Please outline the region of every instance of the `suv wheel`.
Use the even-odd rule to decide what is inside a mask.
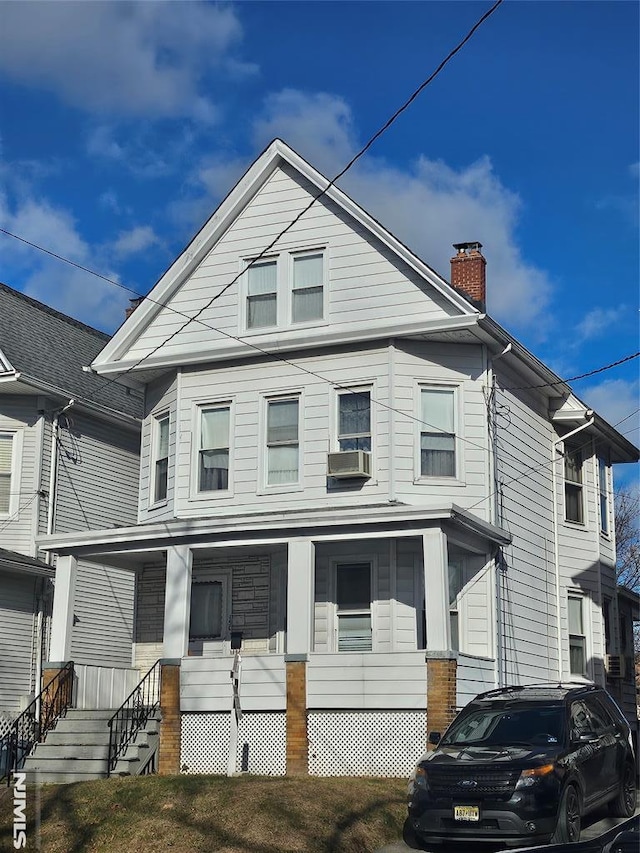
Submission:
[[[636,793],[635,770],[631,763],[627,763],[624,768],[618,792],[615,798],[610,804],[610,811],[613,816],[623,818],[627,818],[634,815],[636,803]]]
[[[580,800],[578,792],[574,785],[568,785],[563,792],[560,803],[557,823],[555,831],[551,839],[550,843],[574,843],[579,841],[581,829],[581,821]]]

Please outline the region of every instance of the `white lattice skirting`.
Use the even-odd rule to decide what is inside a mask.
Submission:
[[[339,712],[324,711],[308,713],[309,763],[309,774],[320,776],[359,776],[408,777],[426,748],[427,712]]]
[[[286,775],[286,717],[284,712],[267,713],[245,713],[239,723],[235,764],[236,772],[247,772],[258,775]],[[228,759],[231,742],[231,718],[229,713],[184,713],[181,718],[181,768],[184,773],[226,774],[228,769]]]

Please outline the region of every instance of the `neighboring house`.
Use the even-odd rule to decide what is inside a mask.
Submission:
[[[48,657],[54,565],[36,545],[38,535],[68,533],[97,527],[127,525],[135,521],[139,460],[141,395],[92,375],[84,369],[107,343],[109,337],[0,283],[0,716],[5,724],[23,710],[38,690],[42,664]],[[112,570],[93,562],[79,562],[68,656],[81,665],[131,666],[134,584],[131,573]]]
[[[80,560],[129,569],[137,587],[133,653],[140,670],[163,658],[160,771],[405,775],[425,748],[427,729],[441,729],[472,695],[496,685],[573,679],[605,682],[604,595],[615,597],[612,464],[637,461],[638,449],[575,396],[570,388],[485,313],[485,261],[478,244],[460,244],[452,261],[452,285],[437,274],[368,214],[278,139],[263,153],[91,365],[103,378],[137,382],[145,391],[138,519],[136,526],[47,536],[40,545],[58,554],[58,575],[66,579],[54,603],[52,659],[68,659],[72,582]]]

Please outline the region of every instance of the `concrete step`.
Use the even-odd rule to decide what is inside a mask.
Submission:
[[[101,778],[107,778],[106,770],[100,774],[92,773],[87,773],[80,771],[67,772],[51,771],[32,771],[27,771],[27,780],[28,784],[69,784],[82,781],[91,781]]]
[[[77,732],[66,732],[56,728],[50,731],[47,735],[45,743],[55,745],[60,747],[72,745],[85,746],[108,746],[109,740],[109,731]]]
[[[36,752],[26,760],[25,765],[26,771],[55,772],[79,772],[89,774],[106,775],[106,757],[102,759],[69,757],[65,758],[55,757],[46,757],[39,754],[38,749]]]
[[[69,708],[62,719],[101,719],[108,720],[115,714],[117,709],[102,709],[90,710]]]
[[[108,731],[107,721],[103,718],[85,718],[77,719],[72,716],[59,719],[55,728],[57,731],[68,732],[89,732]]]
[[[106,760],[108,756],[108,742],[105,744],[92,744],[88,745],[68,744],[62,744],[52,743],[48,737],[45,742],[37,745],[34,757],[37,753],[38,758],[53,759],[93,759]]]

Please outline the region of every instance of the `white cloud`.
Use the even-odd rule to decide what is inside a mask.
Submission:
[[[207,123],[216,119],[216,106],[201,93],[202,77],[208,69],[219,68],[234,76],[250,73],[253,68],[228,55],[243,34],[234,8],[201,2],[145,2],[123,3],[103,2],[79,3],[61,0],[56,2],[3,3],[0,35],[0,70],[19,83],[41,87],[57,94],[68,103],[89,112],[123,116],[173,117],[190,116]]]
[[[610,424],[615,427],[636,445],[640,445],[640,415],[638,404],[640,397],[640,381],[636,379],[629,380],[623,379],[613,379],[604,381],[596,385],[591,386],[580,393],[580,397]]]
[[[121,232],[113,243],[112,246],[114,253],[121,258],[130,256],[146,250],[151,246],[159,242],[158,237],[150,226],[137,226],[129,230]]]
[[[374,155],[375,147],[342,178],[339,184],[369,212],[448,280],[450,275],[449,262],[455,242],[478,240],[483,244],[487,261],[487,301],[490,312],[508,326],[532,331],[541,337],[547,325],[553,284],[547,273],[526,260],[518,244],[515,232],[521,207],[521,200],[499,180],[488,157],[483,157],[468,166],[456,169],[423,156],[401,169]],[[255,140],[261,146],[278,135],[329,177],[334,177],[358,151],[350,109],[341,98],[326,94],[307,94],[291,89],[267,98],[263,114],[255,123]]]
[[[577,343],[582,343],[586,340],[604,336],[610,334],[611,330],[626,316],[628,312],[624,305],[612,308],[606,309],[598,307],[588,312],[576,328],[577,338]]]
[[[5,238],[3,245],[3,272],[5,283],[17,288],[40,301],[88,324],[108,331],[120,324],[128,299],[128,294],[116,286],[41,252],[16,240]],[[116,281],[119,277],[107,264],[106,260],[82,238],[70,213],[43,200],[36,200],[30,197],[10,201],[7,196],[0,196],[0,223],[6,229],[71,261],[99,272]]]

